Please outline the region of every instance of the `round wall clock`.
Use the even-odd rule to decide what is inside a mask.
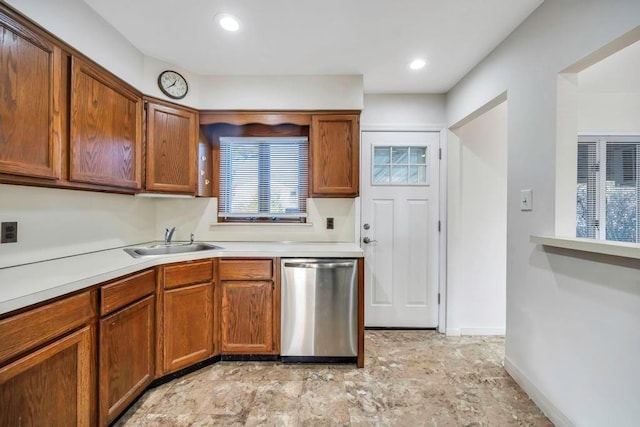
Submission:
[[[158,76],[158,85],[162,92],[169,97],[175,99],[181,99],[185,97],[188,91],[188,85],[186,79],[180,74],[171,70],[165,70]]]

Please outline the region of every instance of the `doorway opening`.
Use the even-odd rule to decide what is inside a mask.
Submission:
[[[403,328],[434,328],[438,326],[439,249],[440,239],[438,224],[440,217],[439,205],[440,191],[440,132],[363,131],[361,140],[362,148],[361,171],[361,245],[365,253],[365,327]]]
[[[446,335],[504,335],[506,327],[506,266],[507,244],[507,118],[508,104],[505,93],[494,100],[452,129],[448,136],[448,199],[447,288],[447,306]]]

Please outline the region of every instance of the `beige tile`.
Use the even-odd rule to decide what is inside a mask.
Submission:
[[[343,425],[368,426],[552,426],[549,421],[513,380],[503,368],[504,340],[500,337],[446,337],[431,331],[367,331],[365,337],[365,369],[357,369],[354,365],[286,364],[271,362],[223,362],[207,367],[148,392],[118,421],[117,426],[211,425],[230,426],[324,426]]]
[[[302,394],[300,400],[299,421],[301,425],[325,426],[346,425],[350,425],[350,417],[345,387],[343,382],[333,381],[305,381],[303,384]]]
[[[257,387],[256,383],[252,382],[228,381],[207,381],[200,382],[198,388],[191,392],[191,396],[201,403],[194,411],[201,414],[216,415],[231,415],[238,416],[247,414],[254,403]]]
[[[210,380],[239,381],[296,381],[302,380],[305,372],[305,365],[289,364],[284,364],[277,362],[222,362],[212,366],[206,377]]]

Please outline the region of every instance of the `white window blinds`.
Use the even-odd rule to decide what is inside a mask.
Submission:
[[[308,193],[308,139],[304,137],[220,137],[220,170],[219,217],[240,220],[279,220],[286,219],[293,220],[306,218],[306,200]]]
[[[628,242],[640,242],[640,136],[580,136],[578,144],[577,216],[576,236]]]

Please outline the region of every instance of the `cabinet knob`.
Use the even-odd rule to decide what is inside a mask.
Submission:
[[[209,185],[210,181],[207,179],[205,179],[205,185]]]
[[[206,161],[207,157],[206,159],[206,156],[202,156],[201,159],[202,161]]]
[[[204,176],[205,175],[205,171],[203,170],[200,171],[201,176]]]

